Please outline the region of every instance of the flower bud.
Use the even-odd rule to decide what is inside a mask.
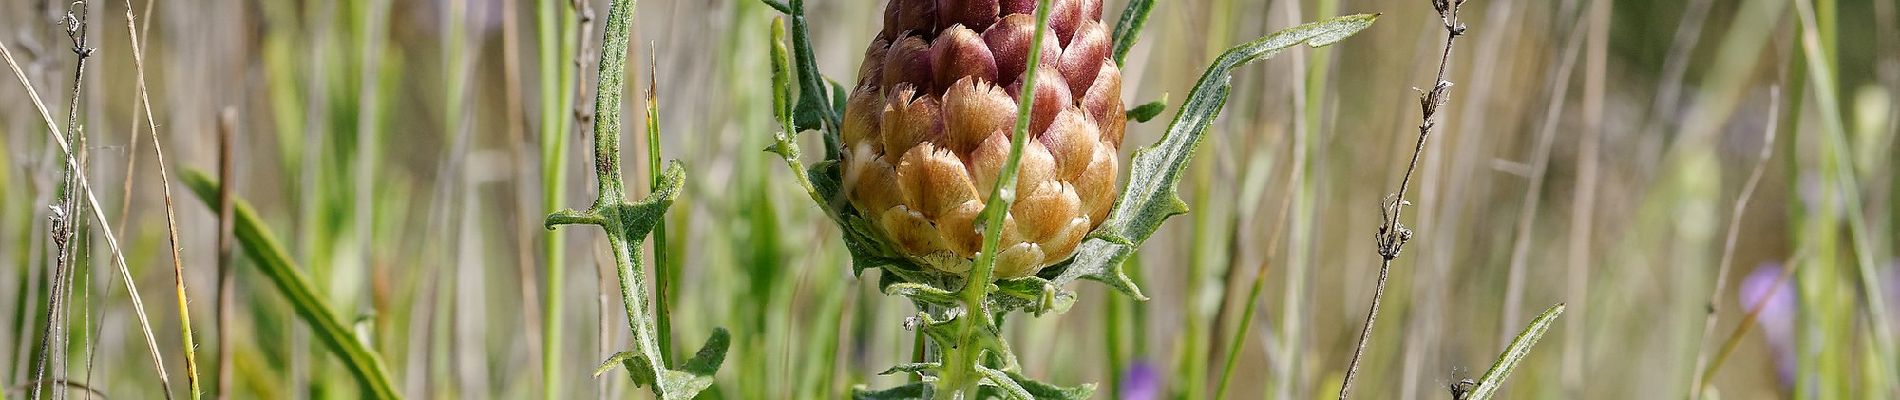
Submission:
[[[998,229],[995,277],[1004,279],[1027,276],[1073,256],[1081,241],[1105,219],[1116,197],[1120,142],[1126,127],[1120,70],[1109,56],[1112,46],[1106,26],[1100,22],[1101,0],[1054,0],[1050,10],[1050,24],[1042,48],[1032,49],[1035,30],[1035,0],[887,0],[883,30],[864,53],[856,88],[848,95],[841,128],[845,147],[843,186],[853,207],[875,226],[885,244],[922,265],[953,274],[965,274],[981,254],[986,228],[982,215],[1009,159],[1021,96],[1035,96],[1021,152],[1009,206]],[[1025,89],[1023,74],[1036,67],[1037,83]],[[1029,65],[1029,51],[1039,51],[1039,64]]]

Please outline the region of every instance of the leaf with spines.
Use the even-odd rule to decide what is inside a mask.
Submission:
[[[1357,14],[1295,26],[1230,49],[1221,55],[1199,80],[1159,143],[1137,151],[1131,163],[1128,184],[1104,223],[1082,244],[1074,260],[1050,280],[1059,286],[1078,279],[1098,280],[1137,299],[1146,298],[1120,268],[1120,264],[1169,217],[1187,212],[1186,204],[1178,195],[1177,184],[1208,128],[1218,116],[1230,93],[1233,69],[1245,64],[1272,56],[1282,50],[1303,44],[1318,47],[1335,43],[1370,26],[1377,18],[1378,14]]]

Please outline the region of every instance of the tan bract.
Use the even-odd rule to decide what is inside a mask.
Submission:
[[[903,254],[945,272],[967,273],[983,241],[978,216],[1007,158],[1036,23],[1032,0],[889,0],[882,31],[865,52],[857,83],[845,110],[842,135],[847,149],[844,181],[852,204]],[[1049,26],[1040,55],[1028,138],[1021,159],[1016,197],[1005,218],[995,274],[999,278],[1023,277],[1071,257],[1083,237],[1103,220],[1114,201],[1120,145],[1126,124],[1119,68],[1109,56],[1112,45],[1108,28],[1101,23],[1101,0],[1055,0],[1051,5]]]

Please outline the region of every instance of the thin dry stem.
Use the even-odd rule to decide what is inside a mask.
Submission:
[[[1739,238],[1742,218],[1771,158],[1776,139],[1779,111],[1779,87],[1770,90],[1770,108],[1763,138],[1763,143],[1751,172],[1732,208],[1722,254],[1719,261],[1717,273],[1707,306],[1702,332],[1697,342],[1697,356],[1691,384],[1689,400],[1701,399],[1708,359],[1706,341],[1713,332],[1718,313],[1719,300],[1732,267],[1734,251]]]
[[[1784,261],[1782,271],[1766,292],[1751,305],[1747,313],[1725,340],[1721,348],[1706,368],[1699,373],[1700,377],[1694,384],[1699,387],[1708,385],[1715,374],[1739,345],[1743,338],[1751,329],[1768,304],[1786,284],[1803,263],[1797,263],[1803,256],[1803,252],[1798,252]]]
[[[1397,192],[1381,204],[1382,223],[1375,238],[1381,261],[1375,292],[1353,355],[1342,383],[1339,399],[1349,399],[1352,386],[1375,324],[1387,283],[1391,261],[1398,256],[1403,246],[1412,237],[1412,231],[1400,223],[1403,207],[1411,204],[1404,199],[1431,132],[1438,122],[1437,114],[1448,99],[1448,94],[1451,84],[1446,78],[1454,41],[1465,33],[1466,27],[1457,20],[1458,12],[1466,0],[1431,0],[1434,8],[1438,13],[1446,35],[1436,78],[1431,89],[1423,92],[1419,99],[1422,113],[1418,139]]]
[[[140,37],[131,34],[137,27],[131,8],[130,0],[126,0],[127,9],[125,14],[131,43],[140,102],[146,118],[146,126],[151,130],[150,135],[161,181],[174,277],[174,288],[177,299],[185,359],[186,377],[192,400],[203,397],[195,351],[196,346],[191,324],[189,302],[182,269],[182,253],[173,198],[162,144],[158,137],[145,77],[145,71]]]
[[[76,186],[84,195],[94,219],[98,222],[110,249],[115,262],[133,303],[134,311],[146,340],[148,350],[152,356],[154,368],[158,373],[163,393],[169,398],[169,379],[141,298],[124,259],[122,250],[109,222],[98,205],[99,203],[84,174],[75,174]],[[14,73],[17,80],[27,92],[29,100],[33,103],[63,154],[68,168],[78,169],[79,164],[77,157],[59,126],[55,123],[37,92],[26,78],[24,73],[5,44],[0,41],[0,54]],[[74,217],[69,214],[66,218]]]

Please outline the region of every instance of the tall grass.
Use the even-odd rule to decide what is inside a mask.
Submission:
[[[35,380],[42,338],[70,343],[57,376],[112,397],[158,396],[168,371],[173,395],[188,395],[186,351],[194,347],[202,395],[234,398],[473,397],[641,397],[623,373],[586,374],[632,341],[601,234],[533,229],[543,214],[594,198],[589,131],[595,52],[604,41],[606,1],[422,2],[354,1],[229,3],[89,1],[94,42],[81,96],[67,99],[76,61],[60,24],[67,2],[0,2],[0,37],[26,80],[56,108],[80,101],[72,129],[49,107],[51,127],[20,85],[0,88],[0,260],[0,399],[84,395],[79,388]],[[1351,393],[1360,398],[1446,398],[1449,387],[1486,370],[1540,308],[1563,302],[1566,311],[1496,394],[1503,398],[1700,398],[1887,398],[1896,392],[1893,281],[1894,123],[1894,6],[1880,1],[1474,1],[1463,18],[1472,28],[1452,59],[1450,112],[1421,157],[1405,223],[1419,228],[1392,277]],[[1177,219],[1123,268],[1152,300],[1139,302],[1089,284],[1073,285],[1078,303],[1062,316],[1014,319],[1000,328],[1030,375],[1058,382],[1101,382],[1096,398],[1316,398],[1340,391],[1378,272],[1366,238],[1379,223],[1371,201],[1393,189],[1417,124],[1409,89],[1433,78],[1442,38],[1428,0],[1381,2],[1223,0],[1219,2],[1154,2],[1136,41],[1116,42],[1131,105],[1186,95],[1213,52],[1244,38],[1336,14],[1383,12],[1380,24],[1333,49],[1296,49],[1243,71],[1199,161],[1183,172],[1193,215]],[[874,374],[912,358],[918,337],[903,325],[914,304],[884,294],[875,273],[852,277],[841,233],[768,147],[776,146],[769,29],[777,3],[649,0],[628,27],[631,63],[652,68],[624,79],[659,100],[622,108],[656,122],[628,139],[635,192],[647,192],[666,170],[655,155],[682,159],[687,182],[656,235],[652,271],[658,354],[676,368],[715,326],[732,327],[730,357],[704,398],[839,398],[866,387],[903,386],[910,378]],[[213,331],[215,208],[182,206],[165,217],[165,176],[230,161],[229,195],[250,205],[230,267],[230,308]],[[882,2],[805,1],[811,54],[816,74],[848,86],[883,13]],[[72,151],[104,208],[82,207],[93,260],[55,282],[51,210],[69,161],[51,132],[88,137]],[[1788,301],[1738,302],[1750,270],[1782,262]],[[1734,214],[1771,124],[1781,135],[1740,219]],[[148,308],[149,344],[125,286],[172,288]],[[259,262],[241,242],[258,231],[278,235],[280,260]],[[233,108],[229,159],[217,156],[217,109]],[[307,287],[288,297],[267,267],[302,274]],[[1151,143],[1167,126],[1131,123],[1129,142]],[[386,389],[358,375],[366,359],[381,359]],[[788,137],[819,160],[822,137]],[[122,31],[116,15],[130,10],[138,27]],[[1131,1],[1108,3],[1105,22]],[[44,325],[72,321],[49,339]]]

